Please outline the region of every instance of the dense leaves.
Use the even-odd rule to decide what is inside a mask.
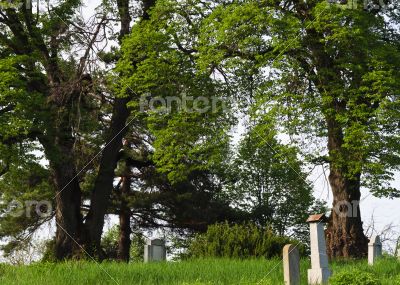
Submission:
[[[207,232],[196,236],[191,243],[187,253],[188,257],[197,258],[215,257],[238,258],[265,257],[265,258],[278,257],[282,255],[282,250],[285,245],[291,243],[296,245],[301,253],[304,254],[304,247],[300,242],[284,237],[276,235],[270,229],[258,227],[254,224],[249,223],[245,224],[238,224],[231,226],[227,223],[210,225]]]

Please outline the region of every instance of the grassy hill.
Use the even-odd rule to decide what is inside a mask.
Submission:
[[[105,284],[133,284],[138,285],[142,284],[179,285],[233,284],[270,285],[283,284],[282,260],[239,260],[217,259],[207,259],[179,262],[153,263],[149,264],[139,263],[126,264],[112,263],[105,263],[97,264],[93,262],[70,262],[57,264],[45,263],[39,263],[27,266],[20,266],[0,265],[0,284],[4,285],[13,284],[21,285],[25,284],[34,285],[39,284],[56,285]],[[336,275],[356,269],[370,273],[380,280],[382,285],[400,284],[400,262],[394,259],[381,259],[374,267],[369,267],[365,261],[343,262],[334,262],[331,267]],[[301,266],[302,284],[306,284],[307,272],[309,261],[303,260]],[[355,284],[370,284],[368,283],[351,283]]]

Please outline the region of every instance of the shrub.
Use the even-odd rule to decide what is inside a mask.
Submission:
[[[107,231],[102,238],[101,245],[108,260],[112,260],[117,258],[118,245],[119,233],[119,225],[115,225]],[[134,232],[131,236],[130,258],[130,262],[139,262],[143,261],[144,251],[145,240],[141,232]]]
[[[381,284],[381,283],[378,278],[375,277],[374,274],[356,269],[352,269],[350,270],[346,270],[333,275],[330,279],[330,283],[328,284],[335,285],[377,285]]]
[[[261,257],[271,258],[281,256],[283,247],[289,243],[298,245],[300,253],[304,255],[304,246],[297,241],[289,238],[275,235],[271,229],[264,229],[250,223],[230,225],[226,222],[209,226],[206,233],[197,235],[190,243],[187,256],[196,258],[215,257],[238,258]]]
[[[44,249],[43,256],[41,260],[43,262],[55,262],[57,259],[55,255],[56,250],[55,249],[56,242],[55,239],[50,239],[52,240],[47,240],[44,245]]]
[[[118,244],[119,230],[119,226],[117,225],[112,226],[109,230],[105,232],[101,240],[101,246],[104,251],[105,255],[108,259],[115,259],[117,258]]]

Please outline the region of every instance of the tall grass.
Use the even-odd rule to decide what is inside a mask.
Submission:
[[[39,263],[26,266],[20,266],[0,265],[0,284],[58,285],[103,284],[133,284],[142,285],[153,284],[168,285],[172,284],[183,285],[235,284],[270,285],[283,284],[283,273],[281,260],[277,259],[267,260],[263,259],[245,260],[219,259],[205,259],[180,262],[166,262],[145,264],[141,263],[125,264],[115,263],[69,262],[56,264],[48,263]],[[337,262],[331,263],[334,273],[355,268],[374,273],[382,280],[382,284],[394,284],[393,279],[400,277],[400,262],[394,259],[383,259],[371,268],[365,261]],[[302,284],[307,284],[307,269],[309,265],[309,260],[302,260],[301,267]]]

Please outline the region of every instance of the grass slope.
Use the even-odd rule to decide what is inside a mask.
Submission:
[[[168,285],[172,284],[183,285],[233,284],[270,285],[283,284],[283,275],[282,264],[280,260],[239,260],[217,259],[209,259],[180,262],[154,263],[149,264],[137,263],[129,264],[107,263],[98,264],[90,262],[70,262],[57,264],[45,263],[39,263],[27,266],[18,266],[0,265],[0,284],[4,285],[13,284],[25,284],[34,285],[39,284],[56,285],[105,284],[133,284],[137,285],[152,284]],[[381,280],[382,285],[399,284],[394,282],[400,281],[400,262],[394,259],[382,259],[375,266],[369,267],[365,261],[343,262],[336,262],[332,264],[332,268],[335,273],[355,268],[373,273]],[[302,284],[306,284],[307,269],[309,265],[308,260],[302,260],[301,268]]]

